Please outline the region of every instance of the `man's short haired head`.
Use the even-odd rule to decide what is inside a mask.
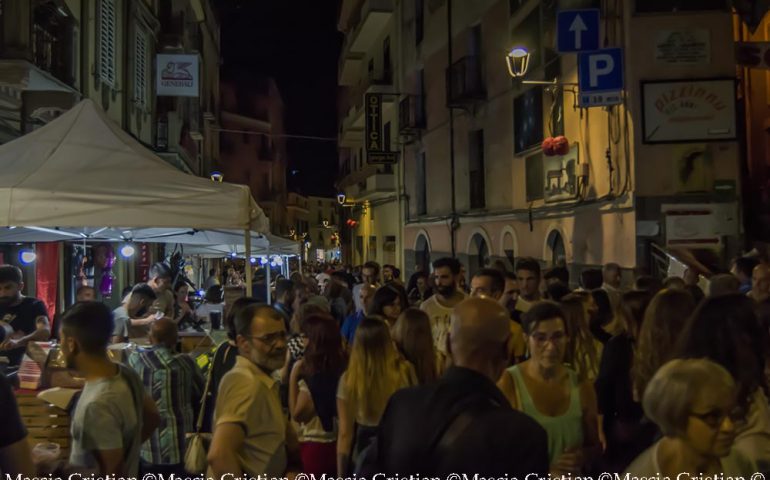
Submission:
[[[91,301],[96,301],[96,289],[90,286],[80,286],[76,291],[76,302]]]
[[[617,263],[608,263],[603,266],[602,272],[604,283],[615,287],[619,287],[621,283],[621,275],[622,275],[620,267]]]
[[[74,367],[72,359],[80,353],[97,356],[105,353],[113,332],[113,318],[112,311],[105,305],[99,302],[81,302],[74,305],[64,312],[61,319],[61,333],[63,350],[69,366]]]
[[[518,272],[522,270],[528,271],[534,273],[537,278],[539,279],[541,275],[541,268],[539,262],[535,259],[530,257],[527,257],[517,260],[515,271]]]
[[[547,286],[547,298],[555,302],[561,302],[562,298],[570,294],[571,292],[568,287],[560,282],[557,282]]]
[[[165,318],[154,321],[151,325],[149,337],[151,345],[161,345],[173,350],[175,349],[178,339],[178,327],[172,320]]]
[[[738,277],[741,282],[746,282],[751,280],[754,268],[760,263],[757,259],[749,257],[740,257],[735,259],[732,272]]]
[[[462,268],[461,263],[457,259],[450,257],[444,257],[438,259],[434,261],[432,265],[434,270],[441,268],[449,268],[452,274],[456,275],[460,274]]]
[[[0,284],[7,283],[13,283],[19,285],[23,285],[23,276],[22,272],[20,268],[13,265],[0,265]]]
[[[740,281],[734,275],[728,274],[719,274],[709,278],[708,292],[708,296],[713,297],[739,293],[740,287]]]
[[[277,282],[275,288],[275,296],[277,300],[290,304],[293,301],[292,294],[295,287],[294,283],[290,280],[283,279]]]
[[[477,297],[482,296],[489,297],[496,300],[502,296],[505,286],[505,278],[502,272],[496,269],[490,268],[485,268],[476,272],[471,280],[471,296]]]
[[[376,283],[379,281],[380,271],[380,265],[376,262],[372,261],[368,261],[363,265],[361,269],[361,273],[363,277],[364,283]]]
[[[223,294],[222,287],[218,285],[213,285],[209,287],[205,293],[205,302],[213,304],[218,304],[222,302],[223,298]]]
[[[642,275],[636,279],[634,286],[635,290],[648,292],[652,295],[654,295],[663,288],[662,283],[659,279],[652,276]]]
[[[130,318],[137,318],[142,317],[157,298],[156,294],[152,287],[146,283],[139,283],[133,287],[128,298],[128,302],[126,306],[127,313]]]
[[[163,291],[170,289],[172,286],[172,273],[170,269],[166,264],[158,262],[152,265],[149,272],[150,283],[155,286],[158,290]]]
[[[240,355],[247,358],[255,365],[266,371],[271,372],[282,368],[285,363],[287,347],[287,334],[283,315],[270,305],[256,304],[248,306],[238,313],[235,319],[236,339]]]
[[[211,276],[215,276],[216,274],[216,269],[213,269],[213,268],[209,270],[209,275]]]
[[[547,283],[545,284],[560,283],[568,287],[569,283],[569,271],[566,267],[558,266],[550,269],[545,272],[543,276]]]
[[[602,270],[594,268],[590,268],[582,271],[580,275],[580,284],[583,289],[591,291],[596,289],[601,288],[604,281]]]

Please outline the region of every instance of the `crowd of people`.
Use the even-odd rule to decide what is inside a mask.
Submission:
[[[444,475],[457,472],[523,478],[528,474],[570,476],[627,472],[637,477],[722,474],[747,477],[757,472],[770,472],[770,267],[747,257],[736,260],[731,273],[713,276],[704,292],[693,273],[661,280],[635,271],[633,280],[614,264],[582,271],[576,283],[565,266],[542,271],[539,261],[522,257],[511,272],[500,263],[474,272],[469,280],[457,259],[441,258],[432,263],[432,272],[418,271],[404,285],[397,267],[368,262],[359,268],[323,268],[274,280],[272,306],[256,291],[223,307],[218,281],[208,285],[206,312],[221,310],[228,339],[216,348],[205,375],[190,357],[175,352],[180,324],[198,316],[182,307],[186,293],[175,286],[162,266],[153,267],[148,283],[135,286],[115,313],[97,301],[82,299],[59,320],[61,344],[68,364],[87,380],[73,414],[70,465],[58,467],[135,476],[140,472],[184,474],[188,434],[211,433],[205,450],[209,477],[227,474],[279,477],[300,472],[339,477],[383,473]],[[22,303],[32,316],[11,326],[24,334],[7,349],[46,336],[47,318],[20,296],[21,278],[11,266],[0,266],[0,314]],[[151,347],[133,352],[125,366],[113,364],[106,351],[109,343],[146,334]],[[14,417],[13,399],[0,392],[5,423],[12,426],[0,440],[0,453],[23,438],[24,427]],[[2,454],[1,471],[28,473],[27,453],[15,450],[13,461]]]

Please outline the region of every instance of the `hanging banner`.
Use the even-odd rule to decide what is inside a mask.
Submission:
[[[751,68],[766,69],[770,69],[770,42],[736,42],[735,46],[736,62],[740,65]]]
[[[157,79],[156,86],[157,96],[168,96],[199,97],[199,55],[170,54],[158,54],[156,64]]]

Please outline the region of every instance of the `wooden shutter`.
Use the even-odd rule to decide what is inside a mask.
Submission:
[[[111,87],[116,87],[117,74],[116,69],[116,60],[117,50],[116,46],[117,26],[117,13],[116,0],[100,0],[99,7],[99,18],[98,22],[99,28],[99,78],[107,85]]]
[[[136,106],[144,109],[147,105],[148,75],[148,45],[147,34],[143,28],[137,26],[135,30],[134,55],[134,89]]]

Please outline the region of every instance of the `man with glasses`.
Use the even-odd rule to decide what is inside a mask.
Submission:
[[[208,477],[221,478],[228,473],[239,475],[245,473],[252,477],[263,475],[270,477],[282,477],[287,471],[288,465],[299,465],[299,446],[296,434],[283,413],[280,400],[279,384],[271,375],[284,366],[287,349],[287,334],[282,315],[272,307],[256,303],[246,308],[235,317],[236,340],[239,354],[234,367],[221,379],[214,417],[214,435],[208,454],[209,469]]]

